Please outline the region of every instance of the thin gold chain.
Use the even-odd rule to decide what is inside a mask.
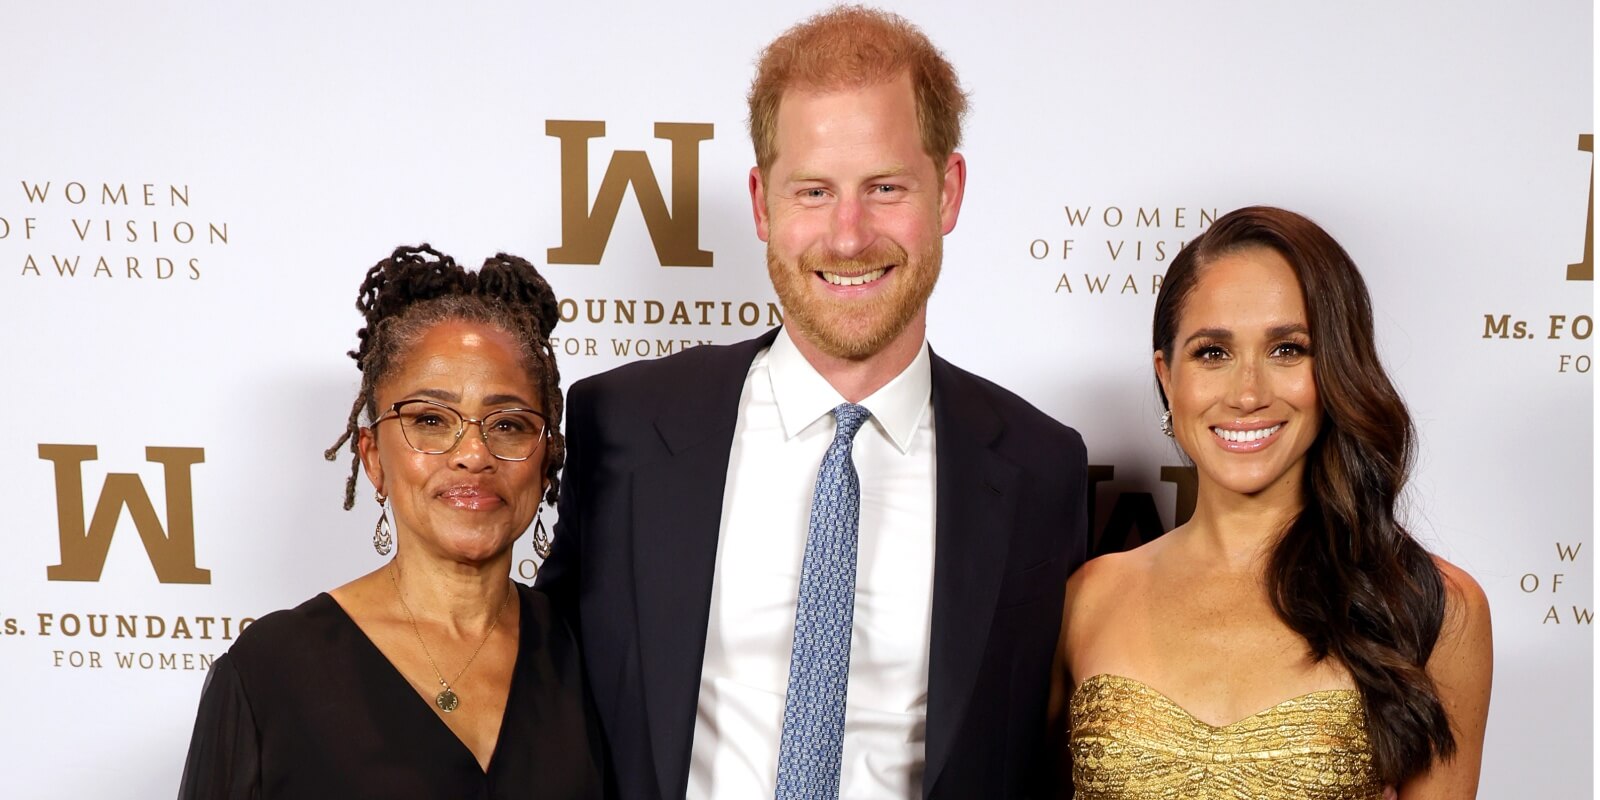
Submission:
[[[471,665],[496,628],[505,608],[508,604],[512,592],[509,578],[502,602],[485,635],[456,676],[447,682],[443,677],[423,639],[414,617],[398,585],[397,574],[399,569],[397,561],[391,561],[393,568],[390,572],[391,583],[394,587],[400,602],[407,615],[415,636],[439,682],[445,690],[453,691],[451,687]]]

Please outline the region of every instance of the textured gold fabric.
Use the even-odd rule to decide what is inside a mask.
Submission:
[[[1164,695],[1136,680],[1099,674],[1084,681],[1072,696],[1070,748],[1077,800],[1279,800],[1382,800],[1385,790],[1373,773],[1360,694],[1354,690],[1326,690],[1294,698],[1221,728],[1200,721]]]

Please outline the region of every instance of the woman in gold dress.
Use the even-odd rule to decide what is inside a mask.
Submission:
[[[1407,410],[1377,359],[1369,294],[1349,255],[1324,231],[1304,217],[1278,209],[1253,206],[1225,215],[1175,257],[1158,298],[1153,328],[1153,362],[1166,412],[1160,423],[1198,469],[1198,493],[1193,517],[1177,529],[1135,550],[1094,559],[1069,580],[1052,713],[1069,725],[1070,768],[1079,800],[1286,798],[1313,800],[1470,798],[1476,794],[1492,666],[1489,614],[1484,592],[1467,573],[1425,551],[1400,523],[1395,509],[1412,455],[1413,431]]]

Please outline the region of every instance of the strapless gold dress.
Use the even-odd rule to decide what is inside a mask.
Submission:
[[[1320,691],[1291,699],[1226,726],[1217,727],[1198,720],[1163,694],[1136,680],[1110,675],[1097,675],[1082,682],[1070,700],[1072,767],[1077,800],[1383,800],[1386,791],[1374,773],[1359,692],[1350,689]]]

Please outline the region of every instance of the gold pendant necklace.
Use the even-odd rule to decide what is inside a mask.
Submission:
[[[460,698],[452,689],[451,684],[457,682],[473,662],[494,631],[509,601],[512,591],[509,578],[503,600],[483,638],[453,679],[447,682],[438,668],[421,635],[414,617],[398,585],[397,574],[399,569],[397,561],[391,561],[393,568],[390,572],[391,583],[406,614],[417,640],[438,680],[442,689],[435,697],[435,704],[443,712],[450,713],[457,709],[460,703]]]

